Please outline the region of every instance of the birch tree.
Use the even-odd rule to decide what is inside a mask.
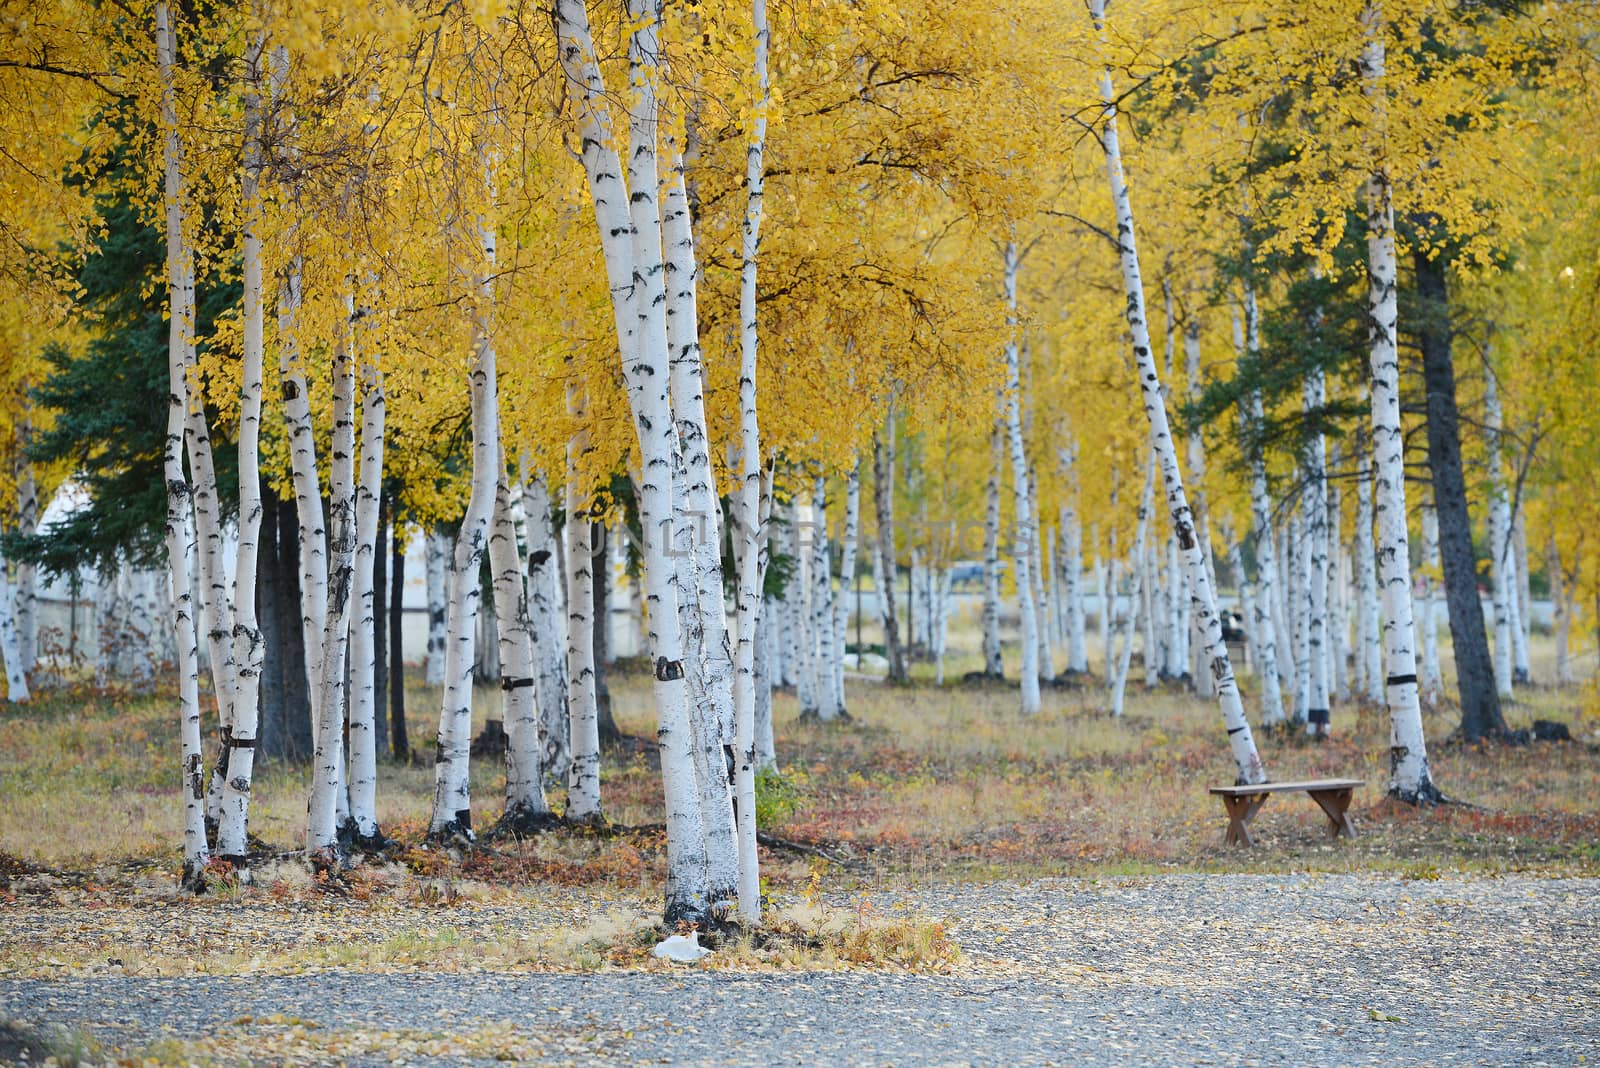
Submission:
[[[1110,715],[1120,717],[1123,713],[1127,677],[1131,660],[1131,652],[1137,621],[1136,608],[1130,607],[1129,617],[1122,629],[1124,637],[1110,680]],[[1151,517],[1153,509],[1155,462],[1153,454],[1147,463],[1144,488],[1141,494],[1133,554],[1135,560],[1145,556]],[[1130,605],[1137,606],[1140,602],[1144,568],[1130,568],[1132,585]]]
[[[1014,242],[1007,242],[1004,251],[1004,285],[1007,310],[1007,325],[1011,332],[1005,344],[1006,386],[1004,401],[1004,414],[1014,489],[1014,541],[1013,564],[1021,624],[1021,665],[1020,686],[1022,715],[1032,715],[1040,710],[1038,627],[1032,579],[1032,540],[1035,536],[1028,492],[1028,466],[1022,438],[1017,330],[1017,275],[1020,265],[1020,255]]]
[[[227,734],[227,753],[217,837],[217,855],[241,866],[247,851],[248,808],[253,776],[265,644],[256,613],[257,562],[262,512],[259,448],[264,366],[264,313],[260,181],[263,164],[261,84],[264,34],[254,34],[245,56],[247,76],[245,94],[243,165],[241,173],[242,355],[238,440],[239,502],[238,535],[233,593],[234,617],[231,658],[237,670],[231,730]]]
[[[1253,629],[1256,640],[1257,667],[1262,689],[1261,725],[1265,728],[1279,727],[1286,721],[1279,684],[1280,674],[1278,645],[1279,617],[1278,607],[1279,587],[1272,527],[1272,511],[1266,468],[1260,438],[1265,420],[1261,393],[1253,389],[1248,398],[1248,410],[1239,421],[1245,429],[1251,481],[1250,485],[1252,520],[1257,576]],[[1259,313],[1253,286],[1246,284],[1243,295],[1246,352],[1253,362],[1260,359]]]
[[[601,823],[600,743],[596,682],[594,629],[596,625],[593,569],[597,558],[590,540],[593,527],[579,483],[582,454],[587,444],[586,431],[580,430],[569,439],[566,452],[565,508],[566,524],[567,646],[566,650],[567,706],[571,757],[568,774],[568,799],[565,817],[571,823]],[[581,423],[583,412],[581,387],[570,381],[567,387],[568,412]]]
[[[732,894],[736,888],[710,886],[702,809],[697,802],[693,731],[684,678],[675,574],[668,552],[673,544],[673,475],[681,461],[669,400],[661,223],[655,141],[659,5],[630,0],[629,56],[635,90],[629,111],[627,181],[612,141],[603,83],[582,0],[557,0],[556,17],[561,62],[576,115],[584,165],[610,284],[625,381],[641,457],[640,512],[645,531],[645,577],[655,681],[654,689],[668,830],[668,881],[664,911],[667,921],[706,919],[717,894]]]
[[[328,567],[317,712],[314,718],[315,746],[306,833],[306,851],[319,863],[331,862],[343,849],[340,837],[341,798],[348,805],[344,774],[348,681],[347,673],[356,541],[356,491],[355,360],[351,335],[354,321],[346,323],[335,341],[332,372],[333,430],[330,447]]]
[[[16,597],[4,556],[0,554],[0,660],[3,660],[7,683],[7,699],[13,703],[24,704],[29,703],[31,696],[23,663],[19,631],[16,625],[15,603]]]
[[[498,830],[523,835],[545,828],[554,820],[545,796],[532,627],[529,615],[522,559],[517,544],[512,513],[512,489],[504,462],[498,466],[488,552],[491,570],[503,699],[503,721],[507,735],[506,806]]]
[[[567,647],[563,566],[552,514],[550,487],[543,475],[531,475],[524,462],[520,484],[527,544],[526,603],[534,650],[535,692],[543,749],[540,761],[547,779],[565,779],[571,759],[566,663]]]
[[[1416,674],[1404,478],[1404,440],[1400,416],[1399,367],[1397,343],[1397,271],[1390,178],[1381,154],[1386,113],[1384,22],[1380,5],[1374,1],[1366,6],[1361,19],[1366,37],[1360,67],[1374,119],[1374,164],[1367,179],[1366,196],[1369,294],[1368,303],[1375,494],[1377,567],[1384,611],[1384,653],[1385,691],[1391,719],[1391,795],[1411,803],[1430,803],[1441,799],[1429,773]]]
[[[194,257],[185,230],[185,191],[182,173],[183,154],[177,117],[176,48],[167,0],[155,0],[154,35],[159,81],[163,171],[162,198],[165,221],[169,335],[169,394],[163,462],[167,507],[165,542],[171,588],[173,632],[177,651],[182,769],[180,781],[184,807],[184,863],[181,883],[185,888],[202,889],[210,851],[206,839],[198,677],[198,635],[188,564],[192,543],[190,487],[182,463],[190,400],[187,368],[194,316]]]
[[[355,488],[355,548],[348,656],[349,711],[347,733],[349,751],[348,786],[352,841],[357,848],[377,849],[386,842],[377,822],[376,803],[378,748],[378,719],[384,714],[377,701],[376,637],[381,623],[375,609],[375,559],[379,530],[380,496],[382,492],[386,406],[381,368],[377,364],[377,352],[364,348],[360,372],[362,420],[358,440],[359,455]],[[358,323],[364,323],[371,312],[363,307]]]
[[[1329,642],[1328,609],[1329,532],[1326,440],[1320,430],[1314,430],[1306,444],[1304,457],[1306,566],[1306,637],[1309,684],[1306,725],[1308,735],[1326,738],[1330,728],[1329,671],[1326,648]],[[1303,406],[1308,415],[1319,412],[1327,403],[1325,376],[1319,368],[1303,380]]]
[[[1182,552],[1192,590],[1192,607],[1204,630],[1206,650],[1240,782],[1250,784],[1266,781],[1266,774],[1244,714],[1205,565],[1183,485],[1149,337],[1144,291],[1134,233],[1131,202],[1123,173],[1117,132],[1115,95],[1109,68],[1101,72],[1102,138],[1111,193],[1117,217],[1117,239],[1127,300],[1127,317],[1144,405],[1179,547]],[[1105,0],[1090,0],[1090,15],[1104,47],[1105,33]]]

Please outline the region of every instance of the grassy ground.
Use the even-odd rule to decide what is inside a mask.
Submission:
[[[1274,779],[1351,775],[1368,781],[1351,810],[1360,838],[1330,842],[1319,810],[1301,794],[1273,798],[1256,822],[1257,849],[1224,847],[1222,807],[1205,790],[1233,777],[1216,705],[1178,691],[1135,693],[1121,721],[1105,717],[1102,687],[1047,688],[1039,716],[1020,719],[1013,687],[976,684],[931,685],[931,665],[918,665],[910,687],[853,679],[848,724],[802,724],[791,695],[774,701],[783,782],[770,793],[774,816],[766,830],[800,847],[769,850],[763,869],[773,899],[788,911],[787,937],[727,947],[725,966],[844,966],[867,962],[943,968],[954,955],[942,931],[904,917],[829,914],[819,903],[830,889],[885,889],[923,881],[1016,879],[1039,875],[1115,876],[1165,872],[1389,871],[1424,880],[1452,870],[1600,873],[1600,761],[1576,691],[1527,689],[1508,711],[1514,727],[1540,717],[1568,723],[1577,742],[1475,748],[1451,742],[1452,709],[1428,717],[1434,777],[1448,795],[1469,803],[1422,812],[1385,801],[1387,723],[1378,709],[1339,708],[1329,743],[1276,734],[1258,740]],[[93,966],[165,974],[193,970],[276,972],[328,967],[595,967],[645,964],[664,867],[658,775],[648,745],[608,756],[602,773],[606,810],[621,834],[557,832],[464,855],[421,846],[433,780],[428,742],[414,764],[380,769],[380,820],[405,848],[333,885],[311,878],[293,855],[260,865],[250,886],[221,871],[206,905],[246,908],[245,943],[172,911],[180,836],[173,697],[80,691],[50,694],[29,707],[0,706],[0,906],[10,911],[19,937],[0,944],[0,970],[33,975]],[[269,850],[294,851],[303,831],[306,769],[269,764],[258,772],[251,827]],[[621,665],[610,679],[618,720],[629,734],[650,737],[653,717],[647,677]],[[480,827],[497,816],[503,773],[493,760],[474,762]],[[424,739],[438,693],[412,687],[413,737]],[[84,931],[64,930],[46,914],[57,908],[99,917]],[[498,693],[483,692],[479,720],[497,708]],[[948,666],[951,679],[979,664],[957,658]],[[368,918],[353,938],[347,912]],[[27,936],[28,916],[45,927]]]

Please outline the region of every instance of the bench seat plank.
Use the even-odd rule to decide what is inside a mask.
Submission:
[[[1301,791],[1307,792],[1329,790],[1352,789],[1364,786],[1365,780],[1345,779],[1328,779],[1296,782],[1272,783],[1212,787],[1209,792],[1214,795],[1235,796],[1248,796],[1266,793]]]

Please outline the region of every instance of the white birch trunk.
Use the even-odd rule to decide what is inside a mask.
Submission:
[[[1144,628],[1144,644],[1143,653],[1146,687],[1153,690],[1159,686],[1165,656],[1161,643],[1160,605],[1161,593],[1156,555],[1158,550],[1152,542],[1159,540],[1152,538],[1145,545],[1135,569],[1141,574],[1136,588],[1143,590],[1138,609]]]
[[[446,626],[449,594],[446,574],[447,560],[450,554],[450,541],[442,531],[436,529],[427,532],[424,538],[425,564],[425,583],[428,618],[428,635],[425,668],[425,681],[431,688],[444,685],[445,670]]]
[[[1514,626],[1512,561],[1510,551],[1510,502],[1502,465],[1502,426],[1495,376],[1491,368],[1485,375],[1485,395],[1487,442],[1487,462],[1491,495],[1488,522],[1494,641],[1493,660],[1497,689],[1501,697],[1511,697],[1514,687],[1513,630]]]
[[[558,47],[576,117],[584,164],[608,275],[626,385],[641,453],[640,510],[645,536],[645,580],[655,678],[654,689],[668,829],[668,880],[664,913],[668,922],[704,920],[712,904],[701,812],[697,803],[692,730],[682,660],[675,572],[669,554],[674,516],[671,479],[679,462],[669,398],[660,220],[655,143],[655,69],[659,7],[631,0],[628,13],[636,25],[629,47],[634,89],[630,110],[628,183],[612,141],[603,85],[583,0],[557,0]]]
[[[776,643],[772,640],[771,633],[778,615],[775,603],[769,598],[764,600],[757,621],[757,642],[753,659],[755,680],[754,709],[755,762],[757,769],[777,767],[772,717],[772,694],[774,679],[772,664]]]
[[[1529,656],[1529,645],[1531,638],[1531,599],[1525,518],[1525,509],[1519,506],[1514,511],[1512,519],[1512,547],[1514,560],[1516,624],[1513,636],[1514,680],[1523,684],[1531,683],[1531,666]]]
[[[231,730],[225,736],[228,746],[218,824],[217,847],[218,855],[242,866],[247,850],[248,809],[259,720],[261,674],[264,666],[264,638],[257,619],[256,592],[260,526],[263,512],[260,489],[259,447],[264,367],[264,308],[259,186],[262,163],[261,129],[263,120],[259,87],[264,35],[253,34],[246,56],[249,78],[245,99],[243,166],[240,190],[244,214],[241,236],[242,274],[242,354],[238,448],[239,508],[233,603],[232,661],[236,672]]]
[[[816,646],[813,603],[815,595],[814,525],[803,523],[797,499],[790,502],[790,527],[789,548],[792,561],[791,586],[786,595],[791,607],[790,626],[792,656],[797,680],[796,690],[801,716],[805,718],[816,717],[818,713]]]
[[[1296,724],[1306,724],[1310,698],[1309,625],[1309,557],[1304,519],[1298,506],[1289,516],[1285,537],[1287,548],[1288,573],[1295,578],[1286,591],[1290,621],[1294,668],[1291,719]]]
[[[446,631],[444,677],[435,768],[435,795],[429,830],[430,838],[473,840],[469,770],[472,718],[473,678],[479,616],[482,606],[481,567],[488,550],[489,528],[501,466],[492,278],[496,262],[496,232],[488,221],[480,218],[476,228],[482,256],[476,268],[480,302],[472,311],[475,357],[470,376],[472,446],[470,497],[455,544],[449,581],[450,592]]]
[[[580,459],[587,448],[587,431],[582,429],[567,442],[565,482],[567,642],[566,646],[567,706],[571,757],[568,773],[568,800],[564,818],[573,823],[597,823],[602,821],[599,736],[594,637],[594,579],[595,555],[591,542],[592,526],[580,486]],[[568,411],[580,425],[585,413],[577,383],[569,383],[567,391]],[[599,566],[608,566],[604,556]]]
[[[1308,697],[1306,724],[1308,735],[1325,738],[1330,732],[1330,704],[1327,650],[1328,642],[1328,547],[1329,543],[1327,465],[1326,441],[1321,433],[1315,433],[1307,446],[1304,462],[1306,484],[1305,519],[1306,595],[1305,599]],[[1306,413],[1319,412],[1326,405],[1326,387],[1323,372],[1319,369],[1307,376],[1302,382],[1302,401]]]
[[[548,826],[553,820],[544,790],[540,713],[538,709],[532,627],[529,615],[522,557],[518,548],[512,514],[512,490],[505,463],[496,466],[496,483],[491,532],[488,543],[503,698],[503,725],[507,735],[505,811],[500,828],[522,836]]]
[[[0,553],[0,660],[3,660],[7,682],[7,697],[12,703],[25,704],[30,702],[31,696],[24,667],[19,630],[16,624],[15,606],[16,596],[4,556]]]
[[[1152,443],[1162,472],[1167,501],[1191,585],[1192,609],[1203,622],[1207,655],[1240,783],[1265,782],[1266,774],[1243,711],[1205,563],[1182,482],[1148,334],[1143,286],[1136,247],[1131,203],[1122,170],[1115,115],[1115,98],[1109,70],[1102,73],[1103,137],[1108,177],[1118,222],[1118,242],[1127,300],[1127,314]],[[1091,0],[1091,14],[1098,32],[1103,33],[1105,0]]]
[[[1035,481],[1030,472],[1029,485],[1030,511],[1036,520],[1032,542],[1031,576],[1033,580],[1037,638],[1038,679],[1041,684],[1053,682],[1055,677],[1052,646],[1055,624],[1051,587],[1047,584],[1047,578],[1054,570],[1046,567],[1046,555],[1043,550]],[[930,634],[933,598],[933,576],[930,569],[928,577],[928,597],[930,624]],[[1054,552],[1052,536],[1048,557],[1053,565]]]
[[[1003,678],[1004,670],[1000,636],[1000,519],[1001,515],[1000,484],[1004,452],[1001,421],[997,418],[991,432],[991,464],[986,496],[982,615],[982,646],[984,657],[984,673],[993,678]]]
[[[23,537],[33,537],[37,532],[39,510],[36,481],[32,463],[27,459],[26,451],[32,440],[32,426],[29,412],[25,409],[18,415],[14,472],[17,494],[16,532]],[[20,563],[17,567],[14,599],[18,649],[21,670],[24,676],[33,671],[37,660],[37,567],[30,563]]]
[[[897,571],[897,538],[894,509],[894,491],[896,439],[894,406],[891,400],[886,412],[884,433],[874,439],[874,497],[878,552],[881,564],[880,601],[885,639],[885,654],[888,661],[887,676],[891,681],[904,681],[908,675],[907,658],[910,652],[903,647],[899,629],[895,599]]]
[[[945,680],[945,659],[947,652],[948,624],[952,573],[948,566],[942,566],[936,569],[935,586],[935,599],[932,640],[935,663],[935,684],[942,687]]]
[[[376,704],[376,629],[387,624],[375,614],[374,562],[379,520],[386,410],[381,372],[376,364],[377,352],[368,353],[362,373],[361,422],[355,500],[355,546],[353,588],[353,609],[349,631],[349,694],[348,747],[349,806],[354,844],[366,850],[381,847],[384,841],[375,816],[378,754],[376,720],[386,712]]]
[[[1061,610],[1061,555],[1058,551],[1058,526],[1052,524],[1043,529],[1045,534],[1040,541],[1043,545],[1043,559],[1036,552],[1034,556],[1034,568],[1044,585],[1040,593],[1045,604],[1045,622],[1040,629],[1045,638],[1038,648],[1038,659],[1042,665],[1052,645],[1066,639],[1066,615]],[[1034,498],[1034,514],[1043,524],[1043,507],[1038,502],[1038,487],[1035,479]],[[1045,669],[1054,677],[1054,664]]]
[[[1341,536],[1343,500],[1339,484],[1333,478],[1326,478],[1328,510],[1325,542],[1328,556],[1325,589],[1327,607],[1327,666],[1329,691],[1334,701],[1343,704],[1349,701],[1348,680],[1346,673],[1348,634],[1348,598],[1344,595],[1348,589],[1347,577],[1348,563]],[[1336,443],[1330,453],[1328,470],[1338,470],[1342,463],[1342,452]]]
[[[1555,670],[1557,687],[1565,688],[1572,686],[1574,681],[1569,645],[1573,611],[1571,585],[1566,574],[1554,536],[1550,535],[1546,543],[1546,565],[1553,608],[1553,626],[1555,641]]]
[[[833,694],[832,701],[840,717],[848,719],[844,680],[844,666],[851,610],[851,591],[854,584],[859,535],[860,497],[859,456],[851,466],[846,483],[846,504],[841,555],[839,591],[834,629],[834,643],[831,661]]]
[[[327,563],[326,530],[309,403],[309,393],[298,339],[295,332],[301,298],[301,279],[298,264],[291,262],[279,301],[280,373],[284,413],[288,431],[292,482],[296,500],[299,551],[302,639],[305,652],[308,697],[314,733],[320,717],[323,648],[327,599]]]
[[[1423,582],[1422,635],[1423,664],[1421,684],[1423,700],[1431,706],[1436,706],[1442,697],[1442,678],[1439,654],[1438,627],[1439,584],[1435,576],[1440,573],[1440,556],[1437,512],[1430,502],[1422,508],[1421,519],[1423,544],[1422,551]]]
[[[1163,587],[1164,652],[1165,658],[1164,677],[1175,680],[1179,679],[1187,669],[1188,662],[1186,639],[1189,628],[1185,610],[1187,596],[1183,574],[1180,568],[1176,542],[1170,538],[1166,542],[1165,580]]]
[[[341,852],[341,795],[345,795],[345,732],[348,691],[347,669],[357,533],[355,509],[356,484],[355,361],[353,354],[353,315],[343,326],[344,335],[335,340],[332,373],[333,417],[329,469],[329,545],[319,701],[320,718],[314,721],[314,752],[306,838],[307,854],[324,862]]]
[[[1020,262],[1015,243],[1007,243],[1004,256],[1004,281],[1009,335],[1005,347],[1006,384],[1004,400],[1004,415],[1012,471],[1014,498],[1014,532],[1013,561],[1021,627],[1020,707],[1023,715],[1035,715],[1040,709],[1039,666],[1039,641],[1032,575],[1033,520],[1028,487],[1028,468],[1023,442],[1020,407],[1020,383],[1017,332],[1017,278]]]
[[[1063,628],[1066,647],[1066,669],[1069,674],[1083,674],[1088,672],[1088,658],[1086,646],[1083,576],[1082,528],[1078,510],[1077,442],[1074,434],[1058,451],[1064,477],[1065,495],[1059,518],[1062,545],[1061,578],[1063,609]],[[1103,596],[1100,602],[1104,613]]]
[[[830,722],[838,718],[841,710],[836,704],[833,657],[838,643],[835,629],[836,617],[831,569],[831,544],[828,531],[826,479],[820,473],[813,479],[810,576],[811,584],[810,616],[811,638],[807,651],[812,664],[811,685],[817,718],[824,722]]]
[[[1397,271],[1390,179],[1385,163],[1377,163],[1367,181],[1370,364],[1371,368],[1373,450],[1376,463],[1376,549],[1384,612],[1384,666],[1387,702],[1391,720],[1391,795],[1413,803],[1439,799],[1429,773],[1417,682],[1404,478],[1404,440],[1400,412],[1397,336]],[[1360,66],[1380,132],[1385,114],[1383,19],[1377,2],[1368,3],[1361,19],[1367,39]]]
[[[219,758],[207,786],[206,819],[214,827],[220,819],[228,754],[232,730],[235,677],[232,649],[233,611],[224,562],[219,493],[204,406],[198,398],[191,397],[186,434],[191,476],[193,515],[198,538],[194,560],[199,578],[195,588],[197,619],[203,621],[208,665],[210,670],[222,744]],[[194,374],[194,347],[188,345],[189,374]]]
[[[198,679],[198,633],[189,573],[191,491],[183,467],[184,441],[189,403],[187,368],[194,320],[194,256],[184,231],[184,191],[174,72],[176,48],[170,24],[167,0],[157,0],[154,13],[154,30],[161,95],[161,125],[163,136],[163,197],[170,330],[168,364],[169,397],[163,463],[167,502],[165,539],[171,588],[173,630],[177,656],[181,724],[182,792],[184,807],[184,859],[182,886],[202,889],[209,852],[206,838]],[[7,649],[8,664],[14,651],[20,664],[20,649]]]
[[[1189,467],[1189,476],[1196,487],[1195,500],[1196,527],[1206,558],[1213,586],[1217,586],[1206,496],[1204,489],[1207,469],[1203,434],[1197,425],[1189,431],[1186,443],[1186,456]],[[1203,392],[1199,319],[1190,313],[1183,332],[1187,393],[1190,403],[1197,403]],[[1189,647],[1185,661],[1190,670],[1197,695],[1207,698],[1214,696],[1210,674],[1204,662],[1204,647],[1197,627],[1185,612],[1183,620],[1185,644]]]
[[[1252,629],[1255,642],[1256,672],[1261,682],[1262,700],[1259,722],[1264,729],[1276,728],[1286,721],[1282,699],[1279,648],[1280,619],[1278,612],[1280,586],[1271,520],[1272,512],[1265,462],[1259,438],[1264,422],[1264,410],[1259,389],[1250,394],[1248,410],[1241,422],[1245,423],[1247,436],[1253,439],[1249,448],[1252,520],[1257,578]],[[1246,352],[1251,359],[1259,359],[1259,313],[1253,287],[1246,285],[1244,293]]]
[[[736,556],[735,747],[735,800],[739,874],[739,918],[746,925],[761,922],[754,777],[757,767],[774,765],[770,685],[760,669],[761,632],[772,612],[763,595],[766,532],[762,507],[762,470],[757,398],[759,340],[757,295],[759,240],[764,201],[764,156],[769,86],[768,60],[770,39],[765,0],[752,0],[753,70],[759,93],[751,119],[746,152],[746,200],[742,231],[740,297],[741,356],[739,386],[740,429],[738,482],[735,488],[736,512],[741,518]]]
[[[1133,635],[1137,621],[1134,608],[1130,607],[1129,617],[1121,627],[1124,637],[1110,677],[1110,715],[1118,718],[1123,714],[1126,684],[1131,658]],[[1147,462],[1144,488],[1141,494],[1133,555],[1136,560],[1146,556],[1150,520],[1153,510],[1155,463],[1153,453]],[[1132,567],[1131,607],[1140,604],[1143,567]]]
[[[1358,481],[1358,502],[1356,536],[1357,597],[1359,602],[1361,633],[1359,655],[1363,663],[1363,678],[1365,682],[1365,698],[1376,705],[1384,700],[1382,657],[1382,640],[1381,605],[1377,588],[1376,553],[1374,542],[1372,493],[1373,467],[1364,463],[1364,470]]]
[[[524,462],[521,480],[528,556],[525,585],[530,629],[534,648],[535,689],[542,743],[541,764],[547,781],[563,781],[567,777],[570,761],[566,658],[567,650],[563,567],[552,516],[550,490],[543,474],[530,477]]]
[[[1105,663],[1105,675],[1108,679],[1112,672],[1112,647],[1111,638],[1113,617],[1116,610],[1115,602],[1116,565],[1114,561],[1109,565],[1097,560],[1095,571],[1097,590],[1097,603],[1099,607],[1099,629]]]
[[[663,108],[661,125],[666,132],[669,171],[659,215],[664,251],[665,327],[670,373],[670,406],[683,462],[674,471],[674,505],[679,528],[679,607],[694,737],[698,791],[709,866],[714,901],[734,898],[739,880],[739,860],[729,762],[735,747],[734,674],[721,566],[721,511],[711,466],[703,398],[703,376],[698,331],[695,248],[685,184],[682,152],[672,121]]]

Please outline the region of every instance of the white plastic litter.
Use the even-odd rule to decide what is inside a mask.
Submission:
[[[672,935],[654,947],[653,955],[659,958],[663,958],[682,963],[692,963],[712,953],[710,949],[700,946],[698,942],[698,932],[691,932],[687,935]]]

